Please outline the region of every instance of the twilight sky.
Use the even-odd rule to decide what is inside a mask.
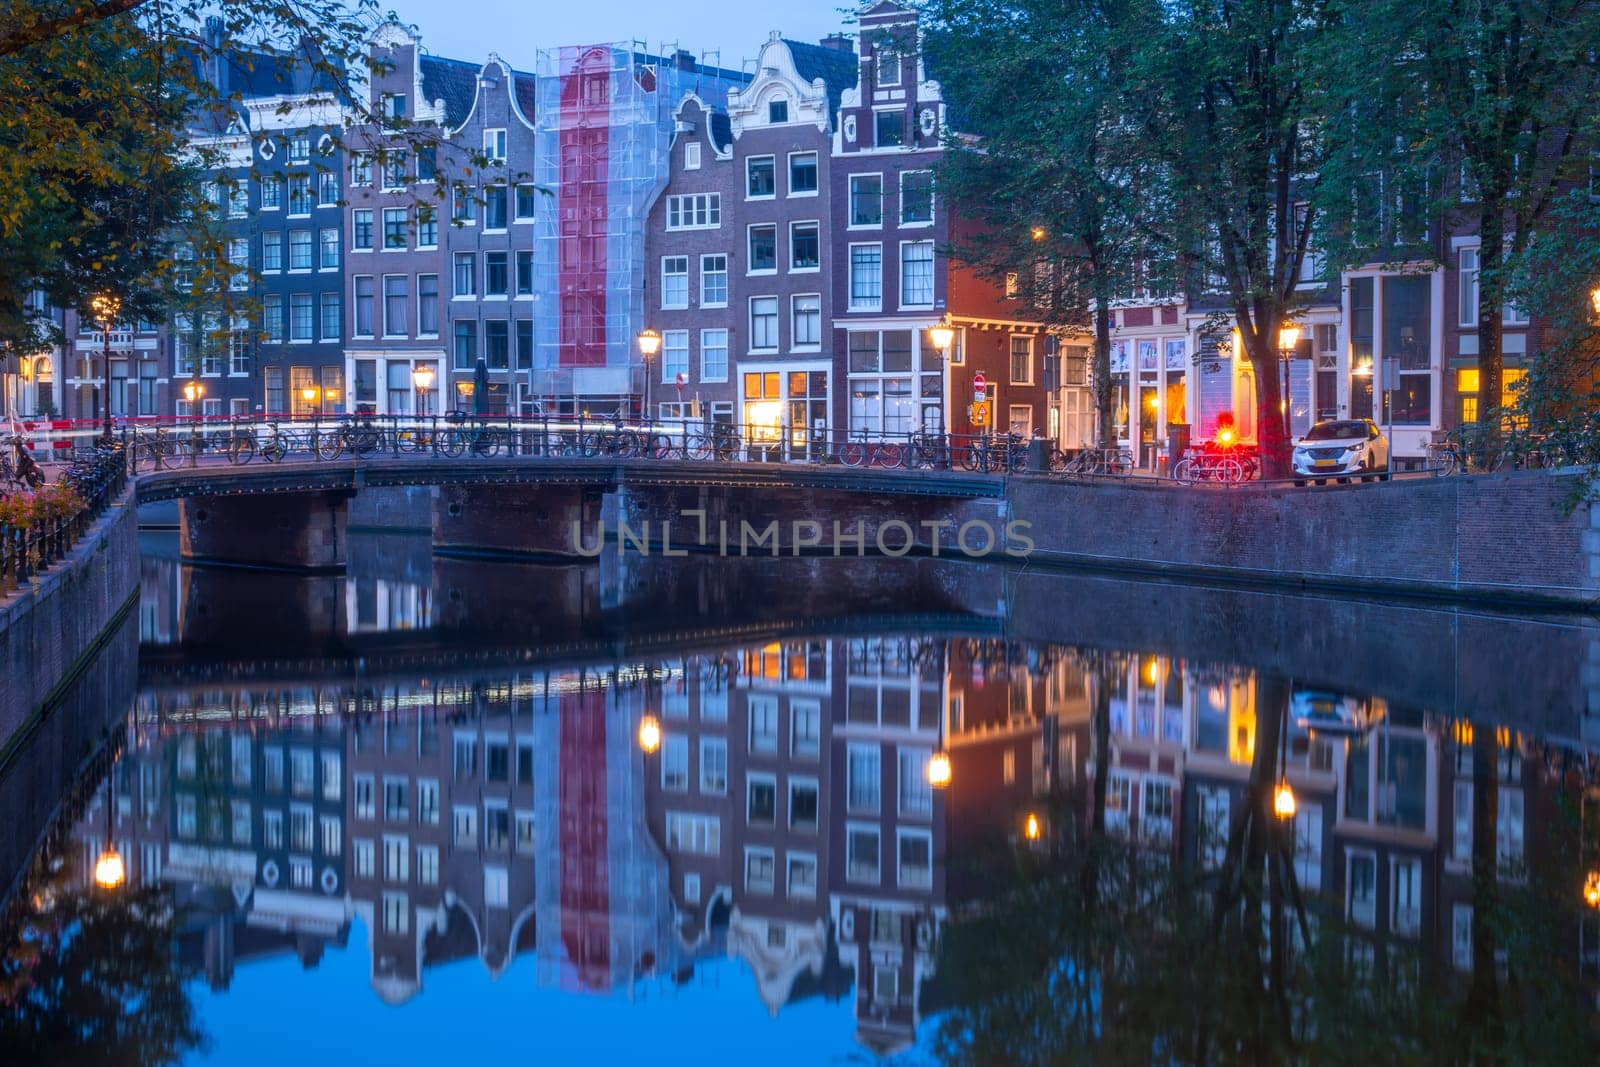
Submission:
[[[426,48],[435,55],[480,62],[493,50],[518,69],[533,70],[537,49],[554,46],[640,40],[652,49],[671,44],[696,53],[720,48],[722,66],[740,70],[742,59],[753,59],[772,29],[791,39],[814,41],[842,27],[841,7],[855,8],[848,0],[790,0],[780,5],[751,0],[690,0],[688,4],[646,0],[608,0],[530,4],[527,0],[389,0],[381,5],[419,28]]]

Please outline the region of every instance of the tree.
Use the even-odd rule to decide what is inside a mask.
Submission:
[[[1295,204],[1309,202],[1323,158],[1317,95],[1313,92],[1318,36],[1324,27],[1323,5],[1309,0],[1148,0],[1114,7],[1123,109],[1137,124],[1138,142],[1163,177],[1164,199],[1180,255],[1192,266],[1192,296],[1216,298],[1236,327],[1255,380],[1258,430],[1265,478],[1288,476],[1289,446],[1280,406],[1278,331],[1302,301],[1296,290],[1314,216],[1307,210],[1298,226],[1281,224],[1295,217]]]
[[[962,128],[945,136],[946,152],[936,171],[943,197],[981,227],[975,232],[952,234],[955,256],[991,278],[1015,280],[1015,293],[1047,322],[1076,327],[1092,320],[1094,339],[1092,374],[1100,448],[1115,446],[1110,367],[1112,301],[1153,257],[1140,214],[1149,217],[1152,189],[1130,125],[1124,119],[1115,76],[1117,53],[1110,35],[1114,19],[1099,0],[933,0],[928,9],[927,60]]]

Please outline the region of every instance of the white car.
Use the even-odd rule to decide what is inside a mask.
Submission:
[[[1303,485],[1308,478],[1319,482],[1328,477],[1345,478],[1354,475],[1366,480],[1371,477],[1386,478],[1389,458],[1389,442],[1372,419],[1345,419],[1318,422],[1294,445],[1292,461],[1297,484]]]
[[[1291,698],[1291,711],[1298,729],[1312,733],[1351,736],[1357,736],[1369,730],[1386,716],[1386,703],[1378,698],[1361,698],[1319,690],[1301,689],[1293,692]]]

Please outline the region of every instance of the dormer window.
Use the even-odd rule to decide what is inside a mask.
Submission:
[[[685,145],[684,166],[686,170],[698,169],[701,165],[701,145],[697,142],[691,142]]]
[[[878,66],[878,75],[877,84],[881,87],[899,86],[902,80],[901,63],[901,57],[897,52],[887,51],[880,51],[877,58]]]
[[[406,99],[404,94],[386,94],[383,98],[383,116],[392,120],[404,119],[406,114]]]
[[[769,124],[783,124],[788,122],[788,107],[786,99],[776,99],[769,102]]]
[[[483,132],[484,153],[489,161],[501,163],[505,162],[507,155],[507,135],[505,129],[488,129]]]

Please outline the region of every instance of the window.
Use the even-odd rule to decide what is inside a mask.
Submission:
[[[438,884],[439,872],[439,852],[437,846],[419,846],[417,850],[417,875],[419,884],[427,886],[434,886]]]
[[[788,101],[780,98],[770,101],[768,106],[769,114],[768,122],[772,124],[782,124],[788,122]]]
[[[1376,912],[1376,859],[1372,853],[1350,853],[1348,861],[1348,919],[1367,929],[1373,928]]]
[[[933,219],[933,174],[930,170],[905,171],[900,175],[901,197],[901,223],[906,225],[931,223]]]
[[[900,86],[902,77],[901,70],[901,57],[898,53],[884,49],[877,52],[877,77],[876,84],[880,87]]]
[[[261,186],[261,210],[277,210],[281,208],[284,184],[284,179],[279,175],[271,175],[262,179]]]
[[[508,808],[500,804],[484,804],[484,849],[492,851],[502,851],[508,848],[511,838],[511,822]]]
[[[820,705],[814,702],[807,703],[791,700],[791,755],[803,758],[815,758],[819,751]]]
[[[926,889],[932,887],[932,840],[930,832],[900,830],[898,834],[898,859],[897,882],[900,887]]]
[[[484,357],[487,367],[491,369],[509,369],[509,323],[503,319],[485,320],[483,327]]]
[[[453,774],[456,781],[473,778],[476,773],[476,740],[469,736],[458,736],[454,738],[453,753]]]
[[[289,858],[291,887],[295,889],[310,889],[312,882],[312,864],[308,858],[292,856]]]
[[[249,279],[249,238],[233,238],[228,240],[227,251],[227,261],[231,269],[230,289],[242,290],[248,287]]]
[[[336,206],[340,197],[338,172],[329,170],[318,174],[318,200],[319,206]]]
[[[667,227],[668,231],[716,228],[720,228],[720,193],[704,193],[672,196],[667,198]]]
[[[475,255],[471,253],[456,253],[454,259],[454,296],[471,296],[476,294],[476,284]]]
[[[402,935],[409,932],[409,920],[408,899],[406,894],[385,892],[382,896],[383,905],[382,924],[383,933]]]
[[[290,215],[309,215],[311,208],[310,180],[308,175],[292,175],[288,178],[289,208]]]
[[[847,751],[847,811],[852,814],[875,814],[880,810],[881,796],[881,753],[877,745],[861,744],[850,744]]]
[[[234,844],[248,847],[251,842],[252,833],[251,818],[251,804],[247,801],[234,800],[231,804],[231,837]]]
[[[373,224],[373,212],[369,209],[354,209],[352,213],[352,250],[371,250],[373,246],[374,233]]]
[[[452,220],[464,224],[470,224],[475,221],[476,213],[476,200],[471,189],[461,185],[456,185],[453,190],[453,209]]]
[[[387,208],[383,210],[384,248],[402,250],[407,247],[407,211],[402,208]]]
[[[484,222],[486,230],[504,230],[507,225],[507,210],[508,204],[507,187],[503,185],[491,185],[484,190]]]
[[[661,305],[663,309],[683,309],[688,307],[688,256],[668,256],[662,258],[662,290]],[[726,281],[724,276],[724,302]]]
[[[283,238],[280,232],[272,232],[262,235],[262,268],[264,272],[281,270],[283,266]]]
[[[408,794],[408,781],[403,778],[385,778],[383,783],[384,817],[386,821],[406,821],[409,817]]]
[[[724,739],[702,738],[700,742],[700,768],[699,789],[701,793],[721,795],[725,794],[727,789],[727,743]]]
[[[533,332],[531,319],[517,319],[516,324],[516,353],[518,369],[530,369],[533,364]]]
[[[701,349],[700,380],[704,382],[726,381],[728,373],[728,331],[724,328],[702,330],[700,335]]]
[[[463,848],[477,848],[477,809],[471,806],[458,806],[453,809],[452,833],[455,846]]]
[[[788,819],[790,829],[805,832],[814,832],[818,829],[819,787],[815,780],[791,779],[789,787],[789,806]]]
[[[787,892],[789,896],[808,899],[815,897],[817,885],[817,863],[815,855],[789,853],[787,860]]]
[[[794,348],[807,347],[820,347],[821,340],[820,295],[814,294],[803,294],[792,297],[792,344]]]
[[[383,332],[386,337],[405,337],[408,329],[408,277],[401,275],[390,275],[383,278],[384,298],[384,315]]]
[[[357,186],[367,186],[371,184],[372,176],[372,156],[367,153],[354,153],[351,160],[351,184]]]
[[[476,360],[477,323],[469,320],[460,320],[455,323],[453,343],[454,368],[461,370],[469,370],[474,368]]]
[[[1422,867],[1420,859],[1392,859],[1391,864],[1391,932],[1408,937],[1416,936],[1421,927]]]
[[[438,244],[438,228],[437,213],[434,207],[427,205],[419,205],[416,214],[416,245],[418,249],[436,248]]]
[[[753,825],[772,827],[776,825],[776,782],[774,777],[769,775],[751,775],[747,783],[747,822]]]
[[[508,266],[508,255],[504,250],[484,253],[484,295],[489,296],[507,296],[509,287]]]
[[[355,817],[368,819],[375,818],[375,781],[372,775],[358,775],[353,778],[352,786],[353,809]]]
[[[700,257],[701,279],[701,307],[726,307],[728,300],[728,273],[727,256],[723,254],[705,254]]]
[[[882,222],[882,176],[878,174],[861,174],[850,177],[850,226],[855,227],[879,227]]]
[[[767,696],[750,696],[748,703],[748,709],[750,721],[750,747],[753,752],[762,753],[771,753],[777,750],[777,701],[775,697]]]
[[[791,224],[790,230],[791,244],[791,269],[798,271],[818,270],[820,266],[819,224],[815,222],[798,222]]]
[[[407,180],[406,153],[399,151],[389,151],[386,156],[383,168],[383,185],[386,190],[399,190],[405,187]]]
[[[668,811],[666,821],[666,846],[668,850],[697,855],[715,856],[720,853],[720,819],[713,816]]]
[[[290,230],[289,235],[289,270],[311,270],[313,263],[313,250],[312,233],[308,230]]]
[[[416,784],[417,809],[419,823],[426,825],[437,825],[439,821],[439,782],[433,779],[419,779]]]
[[[283,813],[279,811],[265,811],[263,815],[263,848],[269,850],[277,850],[284,848],[283,825]],[[186,800],[192,800],[192,798],[182,798]]]
[[[880,881],[879,851],[880,847],[880,833],[876,827],[864,827],[852,826],[847,829],[846,877],[848,881],[875,884]]]
[[[311,149],[311,143],[309,135],[303,134],[296,134],[291,138],[290,143],[289,162],[309,162]]]
[[[343,838],[341,821],[338,817],[322,816],[319,820],[321,850],[326,857],[334,857],[342,854],[342,842]]]
[[[534,846],[536,826],[535,815],[531,812],[519,812],[515,815],[514,826],[514,841],[516,850],[520,852],[531,852]]]
[[[293,294],[290,299],[290,341],[295,342],[311,342],[314,338],[314,314],[311,294]]]
[[[746,162],[747,178],[747,198],[767,198],[776,196],[775,183],[775,161],[773,156],[750,157]]]
[[[1452,964],[1458,971],[1471,972],[1473,964],[1473,953],[1472,922],[1473,910],[1470,904],[1455,903],[1452,907]]]
[[[745,888],[748,893],[769,895],[773,893],[775,881],[775,854],[771,848],[746,848]]]
[[[1010,341],[1010,383],[1027,385],[1032,383],[1032,338],[1027,336],[1011,336]]]
[[[514,221],[532,221],[536,214],[536,187],[531,184],[519,184],[515,187],[514,200]]]
[[[753,225],[749,228],[749,255],[747,269],[749,273],[776,272],[776,226],[769,224]]]
[[[384,836],[384,853],[383,880],[392,883],[403,883],[409,880],[409,859],[410,855],[409,840],[403,836]]]
[[[931,241],[905,243],[901,244],[901,307],[932,307],[934,302],[934,271],[933,267],[934,247]]]
[[[340,232],[335,228],[325,228],[319,231],[319,267],[325,270],[338,268],[340,264]]]
[[[898,756],[898,815],[924,818],[931,817],[932,809],[931,787],[927,779],[927,767],[931,754],[927,749],[899,749]]]
[[[874,117],[875,145],[879,147],[901,146],[904,142],[904,112],[898,108],[893,110],[875,112]]]
[[[353,839],[352,848],[355,876],[359,878],[373,878],[375,869],[375,845],[372,840],[364,839]]]
[[[701,165],[701,145],[697,142],[690,142],[685,145],[684,152],[684,170],[698,170]]]
[[[249,192],[248,182],[243,180],[230,181],[227,187],[227,217],[232,218],[241,218],[248,214]]]
[[[507,157],[507,134],[505,129],[485,129],[483,133],[483,142],[484,154],[490,162],[504,162]]]
[[[422,274],[417,276],[418,312],[418,336],[437,336],[439,331],[439,289],[438,276],[434,274]]]
[[[818,155],[814,152],[802,152],[789,155],[789,195],[798,195],[815,194],[818,190]]]
[[[750,300],[750,351],[776,351],[779,345],[778,334],[778,297],[757,297]]]
[[[849,289],[851,310],[879,310],[882,303],[882,245],[850,245]]]
[[[515,253],[515,291],[517,296],[530,296],[533,292],[533,252],[528,250],[520,250]]]
[[[688,368],[689,331],[684,330],[663,330],[663,340],[661,368],[661,382],[666,383],[675,382],[679,374],[687,376]]]

